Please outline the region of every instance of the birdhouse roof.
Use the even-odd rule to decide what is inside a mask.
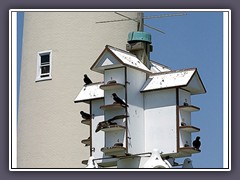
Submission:
[[[99,83],[94,83],[87,85],[83,86],[83,87],[78,95],[74,101],[75,103],[80,102],[85,102],[87,103],[92,100],[100,99],[104,97],[104,91],[99,87],[105,83],[101,82],[97,82]]]
[[[152,60],[150,60],[150,69],[152,73],[153,73],[168,72],[172,70],[170,68],[166,66],[156,62]]]
[[[149,74],[152,72],[135,56],[135,55],[123,50],[107,45],[103,51],[95,62],[90,69],[97,72],[102,73],[103,73],[105,69],[107,69],[121,67],[127,66],[133,68],[143,71]]]
[[[192,68],[190,69],[186,69],[174,71],[170,71],[161,73],[156,73],[151,75],[147,80],[140,91],[143,92],[158,90],[169,88],[180,87],[190,92],[192,95],[206,93],[206,90],[201,80],[196,68]]]

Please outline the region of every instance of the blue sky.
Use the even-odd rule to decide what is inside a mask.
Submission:
[[[192,113],[192,124],[202,130],[197,133],[193,133],[193,140],[198,134],[201,138],[202,145],[201,148],[202,152],[192,156],[193,164],[195,168],[223,168],[223,47],[223,29],[222,12],[187,12],[188,15],[145,20],[145,23],[161,30],[167,34],[163,34],[145,27],[145,31],[152,34],[152,39],[153,51],[151,54],[151,59],[169,67],[173,70],[196,67],[208,93],[201,95],[194,95],[192,98],[192,104],[201,108],[202,110]],[[18,42],[18,60],[21,56],[22,21],[23,15],[21,12],[19,17]],[[145,16],[166,14],[170,14],[173,12],[146,12]],[[18,72],[20,71],[20,63],[18,63]],[[21,75],[18,73],[18,79]]]

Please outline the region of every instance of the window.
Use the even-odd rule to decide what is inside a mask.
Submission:
[[[41,52],[38,52],[37,63],[37,74],[36,81],[38,81],[52,79],[51,74],[52,55],[52,51],[45,51]]]

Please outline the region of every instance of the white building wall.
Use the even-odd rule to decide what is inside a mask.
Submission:
[[[83,74],[87,73],[94,82],[104,79],[101,74],[90,71],[91,66],[105,47],[106,44],[125,49],[128,33],[136,30],[137,24],[133,21],[114,23],[97,24],[96,21],[112,20],[121,18],[113,12],[26,12],[24,19],[23,48],[22,56],[20,94],[19,104],[18,131],[17,166],[20,168],[73,168],[86,167],[80,163],[89,157],[89,149],[83,146],[81,140],[87,137],[89,131],[86,125],[80,123],[81,118],[79,112],[81,110],[88,111],[89,107],[83,103],[73,103],[73,102],[83,85]],[[52,50],[52,80],[35,82],[36,77],[37,53],[46,50]],[[122,12],[132,18],[137,18],[137,12],[130,12],[128,13]]]
[[[128,134],[128,152],[134,154],[140,153],[144,152],[145,134],[145,129],[144,116],[144,112],[143,105],[144,107],[143,94],[139,92],[142,86],[146,80],[146,73],[143,72],[135,69],[129,68],[127,68],[127,101],[129,106],[128,111],[128,115],[129,115],[127,123],[128,125],[128,130],[127,128]]]
[[[176,129],[177,124],[176,117],[176,89],[166,89],[168,90],[154,91],[144,93],[145,101],[145,134],[146,132],[145,139],[145,152],[151,152],[155,148],[159,149],[159,151],[165,154],[171,153],[175,153],[177,150],[177,133]]]

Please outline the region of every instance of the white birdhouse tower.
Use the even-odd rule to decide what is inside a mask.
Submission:
[[[198,73],[196,69],[187,69],[175,71],[157,63],[149,60],[149,53],[151,50],[151,38],[150,34],[143,32],[134,32],[129,34],[129,43],[127,46],[127,51],[112,47],[107,45],[91,68],[93,71],[104,74],[104,81],[100,83],[94,83],[83,87],[83,88],[75,100],[75,102],[89,102],[92,118],[88,120],[90,127],[90,138],[83,141],[89,143],[91,154],[95,159],[99,166],[104,167],[112,166],[137,168],[142,167],[147,158],[141,158],[141,154],[151,153],[153,149],[158,149],[162,158],[170,157],[173,158],[192,156],[190,155],[201,151],[192,147],[191,133],[201,131],[191,123],[191,113],[201,109],[191,104],[191,95],[205,93],[206,91]],[[114,92],[120,100],[114,100],[113,96]],[[140,158],[143,162],[139,163],[136,163]],[[130,161],[127,157],[132,157]]]

